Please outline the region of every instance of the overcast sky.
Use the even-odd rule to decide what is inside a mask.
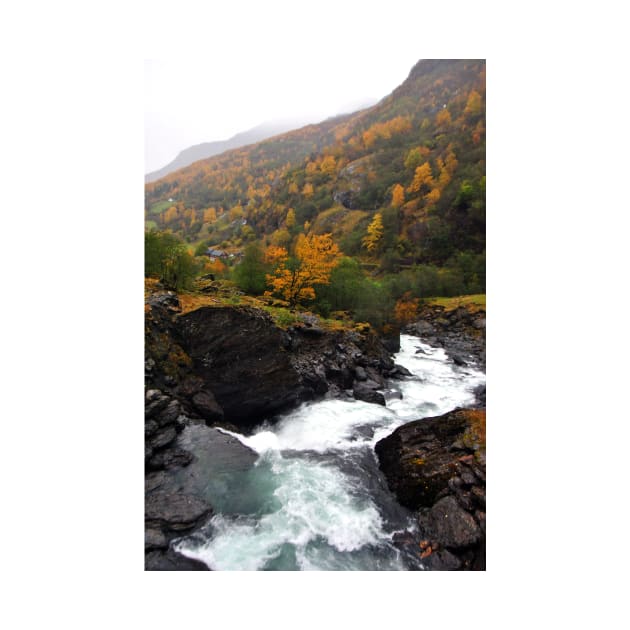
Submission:
[[[167,164],[183,149],[198,143],[227,139],[264,122],[288,119],[315,122],[336,114],[356,110],[370,101],[376,102],[388,94],[406,78],[411,68],[420,58],[420,51],[412,45],[400,44],[376,48],[363,44],[350,56],[340,56],[336,49],[323,47],[314,51],[303,50],[296,54],[274,47],[256,49],[256,54],[209,55],[208,59],[182,60],[146,60],[145,65],[145,172],[151,172]]]

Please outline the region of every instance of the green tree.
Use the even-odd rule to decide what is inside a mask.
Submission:
[[[198,270],[198,266],[184,244],[174,234],[152,230],[145,233],[145,276],[159,278],[166,288],[178,291],[191,288],[195,276]]]
[[[234,271],[234,280],[239,288],[247,293],[255,295],[260,295],[265,291],[266,285],[266,274],[270,272],[270,268],[265,262],[265,255],[263,250],[256,241],[247,245],[244,251],[244,255],[242,260],[236,267]]]

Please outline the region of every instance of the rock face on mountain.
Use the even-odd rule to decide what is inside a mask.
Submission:
[[[418,533],[407,533],[395,536],[395,541],[411,566],[434,570],[485,570],[485,411],[459,409],[438,417],[415,421],[400,427],[389,436],[377,443],[375,448],[381,468],[391,489],[401,504],[417,511]]]

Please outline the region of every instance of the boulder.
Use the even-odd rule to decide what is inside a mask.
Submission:
[[[192,398],[192,402],[197,412],[205,419],[207,424],[223,421],[224,417],[224,414],[222,409],[217,402],[212,392],[205,390],[201,390],[194,394]]]
[[[389,436],[376,444],[375,450],[388,485],[402,505],[417,511],[418,531],[406,533],[394,541],[404,553],[410,567],[434,570],[485,570],[485,411],[477,409],[459,409],[437,417],[414,421],[400,427]]]
[[[176,552],[172,548],[166,551],[156,550],[145,554],[145,570],[150,571],[209,571],[210,569],[202,562],[188,558]]]
[[[188,531],[202,524],[212,513],[212,509],[210,505],[196,496],[162,490],[155,490],[145,496],[145,521],[147,528],[167,532],[183,532]]]
[[[379,385],[373,381],[367,381],[363,382],[356,382],[353,389],[353,394],[355,399],[370,403],[377,404],[384,406],[386,405],[385,397],[382,392],[377,391]]]
[[[178,317],[178,328],[186,349],[192,360],[195,373],[204,380],[205,386],[213,393],[217,403],[223,410],[226,420],[238,425],[250,425],[260,421],[261,416],[272,414],[297,403],[303,398],[307,397],[301,376],[291,363],[285,347],[285,338],[282,331],[274,325],[269,315],[263,311],[248,307],[230,307],[220,308],[204,307]]]
[[[482,533],[474,517],[467,511],[461,508],[454,496],[446,496],[435,503],[426,514],[419,516],[419,525],[424,534],[428,538],[439,541],[441,545],[452,550],[470,546],[480,541]]]

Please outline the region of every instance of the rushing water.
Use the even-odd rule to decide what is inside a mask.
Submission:
[[[361,401],[327,400],[305,404],[281,417],[273,426],[262,425],[248,437],[235,433],[231,434],[260,455],[254,466],[214,480],[210,499],[217,512],[206,529],[180,541],[176,547],[184,555],[201,560],[214,570],[406,570],[399,553],[391,542],[393,533],[413,527],[409,512],[397,504],[378,468],[374,445],[400,425],[415,419],[438,415],[473,402],[473,389],[486,380],[484,374],[473,369],[456,367],[442,350],[428,346],[415,337],[401,335],[401,349],[394,359],[412,372],[413,376],[393,383],[386,407]]]

